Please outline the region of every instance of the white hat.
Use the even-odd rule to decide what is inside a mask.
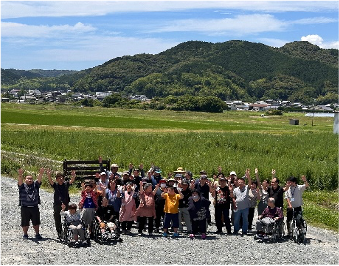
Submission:
[[[100,175],[103,176],[101,175],[106,175],[106,172],[101,172]]]
[[[118,168],[119,167],[118,164],[113,164],[112,163],[111,168]]]
[[[235,175],[236,177],[236,172],[235,171],[231,171],[230,174],[231,175]]]

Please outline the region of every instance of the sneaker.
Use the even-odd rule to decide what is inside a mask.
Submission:
[[[43,239],[41,238],[43,237],[39,234],[36,234],[35,238],[39,240]]]
[[[173,235],[173,237],[179,237],[179,234],[176,232],[174,232]]]
[[[189,234],[189,236],[192,240],[195,236],[194,234]]]
[[[167,237],[168,235],[165,231],[162,235],[163,237]]]
[[[202,239],[206,239],[206,234],[204,233],[202,233],[201,237]]]
[[[24,240],[28,239],[28,235],[26,233],[24,236],[23,234],[23,239],[26,239]]]

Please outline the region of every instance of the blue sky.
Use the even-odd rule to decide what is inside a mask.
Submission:
[[[58,69],[81,70],[99,65],[115,57],[145,53],[157,54],[183,42],[192,40],[205,41],[214,43],[232,40],[242,40],[261,43],[271,46],[280,47],[289,42],[298,41],[308,41],[323,48],[334,48],[339,49],[338,34],[338,1],[205,1],[123,1],[1,1],[1,68],[30,69]]]

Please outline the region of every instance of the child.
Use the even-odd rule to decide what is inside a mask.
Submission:
[[[87,182],[83,185],[83,190],[81,193],[81,199],[79,203],[79,208],[82,209],[82,220],[84,221],[86,228],[90,229],[92,223],[94,218],[95,212],[98,207],[97,196],[97,194],[93,187],[93,183]]]
[[[165,190],[161,195],[165,200],[165,205],[164,209],[165,215],[164,219],[163,232],[164,230],[163,236],[166,237],[168,236],[167,232],[171,222],[173,223],[173,227],[174,231],[173,237],[178,237],[179,235],[177,231],[178,231],[179,223],[179,199],[183,199],[184,195],[179,190],[179,194],[175,194],[175,188],[173,187],[169,187],[165,189]]]
[[[210,201],[201,196],[198,189],[197,191],[196,189],[192,191],[192,195],[189,199],[189,204],[188,209],[190,216],[192,224],[192,234],[189,234],[190,238],[194,238],[196,233],[197,234],[200,230],[202,240],[206,238],[207,218],[209,214],[209,209]]]
[[[122,232],[126,234],[126,233],[130,233],[131,228],[133,223],[134,220],[135,222],[135,216],[134,216],[136,209],[135,194],[133,188],[134,187],[132,183],[128,182],[126,186],[124,186],[125,190],[123,191],[122,192],[122,202],[119,214],[119,220],[121,223]]]
[[[66,205],[62,203],[62,209],[60,213],[61,216],[66,218],[67,223],[69,223],[69,228],[72,229],[73,235],[73,240],[77,245],[78,243],[78,236],[80,236],[80,238],[83,244],[87,243],[86,242],[85,240],[84,229],[82,228],[82,224],[80,215],[80,211],[77,211],[77,207],[75,203],[70,203],[68,206],[68,211],[65,211]]]
[[[147,183],[143,186],[143,181],[140,181],[140,193],[139,195],[140,199],[140,203],[138,208],[135,214],[136,217],[139,217],[139,225],[138,232],[139,236],[142,236],[142,232],[144,228],[146,221],[147,217],[148,219],[148,231],[149,235],[152,235],[153,231],[153,221],[156,216],[155,207],[155,202],[154,197],[159,187],[159,184],[156,185],[154,190],[152,192],[152,185],[151,183]]]

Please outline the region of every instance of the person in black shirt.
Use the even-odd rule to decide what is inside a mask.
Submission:
[[[284,188],[279,185],[279,179],[275,177],[271,179],[271,186],[268,187],[268,193],[269,197],[273,197],[275,200],[275,206],[278,207],[283,208],[284,194]]]
[[[192,232],[189,236],[191,237],[189,238],[194,238],[196,233],[200,232],[201,234],[201,238],[204,239],[206,238],[207,222],[207,218],[210,214],[209,208],[210,202],[210,201],[204,198],[199,191],[199,190],[194,189],[192,192],[192,196],[189,198],[188,209],[190,216],[192,224]]]
[[[182,233],[183,229],[182,222],[183,219],[185,223],[187,228],[187,233],[190,234],[192,230],[191,222],[189,213],[187,209],[188,207],[188,198],[191,197],[192,193],[190,187],[189,189],[189,184],[184,178],[183,180],[179,180],[178,186],[178,190],[181,189],[181,192],[184,196],[184,198],[179,200],[179,229]]]
[[[106,227],[108,228],[113,238],[119,238],[120,236],[119,228],[118,217],[115,212],[113,206],[108,204],[108,202],[107,198],[103,198],[102,200],[102,204],[98,209],[96,212],[95,218],[99,223],[101,230],[102,233],[105,238],[108,238],[108,232],[106,232]]]
[[[70,201],[69,190],[70,185],[74,183],[76,176],[74,169],[71,173],[72,177],[70,181],[65,181],[64,178],[63,174],[60,172],[56,172],[56,182],[53,181],[51,175],[51,171],[49,168],[47,171],[47,175],[50,185],[53,187],[54,191],[54,201],[53,205],[54,211],[54,215],[55,225],[58,236],[58,238],[60,238],[62,229],[61,218],[60,211],[61,213],[63,203],[66,207],[67,212],[67,208]]]
[[[229,212],[231,200],[233,196],[233,190],[231,185],[230,184],[230,188],[226,185],[227,181],[225,177],[221,176],[219,179],[219,186],[212,190],[212,195],[215,201],[215,220],[217,229],[216,233],[222,233],[222,228],[223,224],[222,219],[223,219],[226,226],[227,232],[229,234],[231,234],[231,228],[229,216]]]

